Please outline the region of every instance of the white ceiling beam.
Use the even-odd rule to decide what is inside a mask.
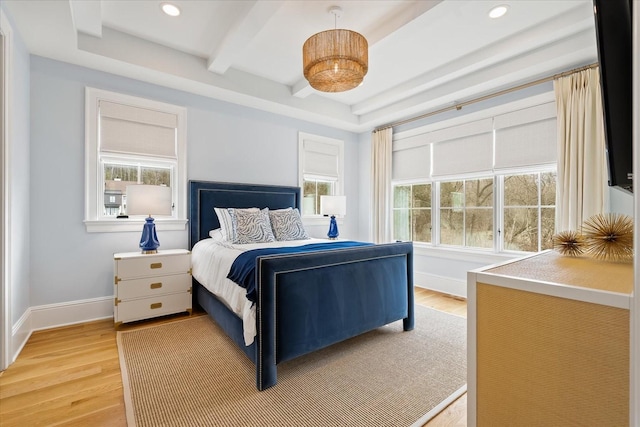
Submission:
[[[288,86],[232,68],[224,76],[209,72],[204,58],[192,55],[143,39],[105,27],[101,38],[78,34],[78,51],[67,62],[87,65],[86,61],[78,60],[79,55],[91,57],[91,68],[139,80],[204,96],[285,116],[318,123],[353,132],[359,131],[358,118],[350,114],[349,107],[336,101],[321,97],[316,99],[302,100],[291,97]]]
[[[435,110],[477,97],[481,94],[488,94],[550,76],[563,71],[594,62],[597,58],[597,52],[590,42],[592,34],[583,31],[575,37],[558,41],[544,48],[528,52],[516,57],[509,57],[468,74],[427,89],[410,97],[406,97],[388,105],[359,116],[362,124],[370,123],[376,126],[383,120],[390,122],[417,115],[426,111]]]
[[[209,57],[208,66],[208,70],[219,74],[224,74],[232,65],[233,61],[251,41],[261,31],[271,18],[284,3],[284,1],[277,1],[254,1],[247,14],[228,32],[223,41]]]
[[[300,98],[305,98],[313,93],[314,89],[312,88],[307,80],[303,78],[297,82],[292,86],[291,91],[292,96]]]
[[[368,46],[371,47],[381,40],[398,30],[428,11],[443,0],[422,0],[420,1],[410,2],[407,7],[403,9],[393,16],[387,16],[383,22],[377,22],[368,29],[363,29],[362,33],[367,38]],[[306,79],[301,79],[292,86],[292,96],[300,98],[304,98],[315,92]]]
[[[522,46],[528,46],[529,51],[532,55],[537,49],[544,49],[556,43],[569,43],[572,39],[593,36],[593,18],[591,14],[577,13],[574,9],[562,14],[531,30],[522,32],[500,41],[425,73],[352,106],[352,112],[356,115],[365,115],[437,86],[462,77],[483,68],[500,62],[509,57],[521,56],[527,52],[522,51]],[[595,40],[587,42],[593,46],[595,51]],[[571,25],[567,25],[568,19],[573,21]],[[535,43],[530,42],[535,39]]]
[[[78,0],[69,0],[73,24],[75,31],[98,37],[102,37],[102,25],[101,4],[101,0],[94,1]]]

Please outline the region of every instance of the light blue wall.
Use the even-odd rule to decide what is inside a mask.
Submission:
[[[187,110],[188,179],[287,185],[298,186],[297,152],[298,131],[345,140],[345,192],[350,201],[349,214],[340,230],[347,236],[357,233],[358,206],[357,199],[358,186],[357,135],[350,133],[146,83],[39,57],[31,56],[31,190],[30,194],[31,232],[31,305],[35,306],[102,297],[113,295],[112,253],[123,251],[136,251],[140,233],[87,233],[83,224],[84,198],[84,87],[89,86],[184,106]],[[159,233],[161,248],[187,248],[187,230]],[[311,227],[310,233],[319,237],[326,233],[325,226]]]
[[[9,165],[7,173],[9,216],[8,232],[9,256],[8,268],[9,274],[8,281],[11,311],[11,321],[14,325],[30,305],[30,277],[29,262],[30,258],[29,231],[29,203],[30,173],[29,159],[30,149],[30,129],[29,98],[30,60],[28,52],[22,40],[4,6],[0,3],[0,12],[7,18],[11,28],[7,29],[3,28],[3,33],[11,31],[10,43],[12,43],[9,49],[11,55],[8,73],[9,85],[9,104],[7,108],[9,120],[8,127],[8,157]]]

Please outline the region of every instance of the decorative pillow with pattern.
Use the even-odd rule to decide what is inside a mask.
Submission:
[[[310,238],[305,229],[299,212],[297,208],[288,208],[286,209],[275,210],[269,211],[269,215],[274,236],[277,241],[303,240]]]
[[[240,209],[228,208],[234,225],[235,235],[233,243],[240,244],[274,242],[275,240],[271,227],[268,207],[261,210],[245,209]]]

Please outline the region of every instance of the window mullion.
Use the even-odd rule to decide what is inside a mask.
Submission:
[[[502,252],[504,247],[503,243],[504,215],[504,175],[499,175],[495,177],[495,185],[494,204],[496,207],[494,214],[494,224],[495,228],[494,237],[494,247],[496,252]]]
[[[432,221],[433,225],[432,236],[432,242],[435,246],[439,246],[441,244],[440,233],[440,214],[441,210],[440,201],[440,182],[438,181],[432,184]],[[435,209],[435,213],[434,215],[433,209]]]
[[[538,239],[538,251],[540,251],[542,247],[542,211],[541,188],[542,182],[541,184],[542,177],[540,171],[537,174],[537,209],[538,213],[537,218],[538,216],[538,231],[537,235]]]

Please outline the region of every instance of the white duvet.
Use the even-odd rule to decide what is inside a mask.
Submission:
[[[243,323],[244,339],[247,346],[252,344],[256,334],[255,307],[246,297],[246,290],[227,278],[229,272],[234,260],[244,251],[270,247],[283,247],[300,246],[315,243],[328,243],[327,239],[313,239],[289,241],[280,241],[268,243],[244,244],[232,244],[226,241],[217,241],[211,238],[207,238],[196,243],[192,249],[192,274],[195,279],[223,302],[232,311],[242,319]]]

